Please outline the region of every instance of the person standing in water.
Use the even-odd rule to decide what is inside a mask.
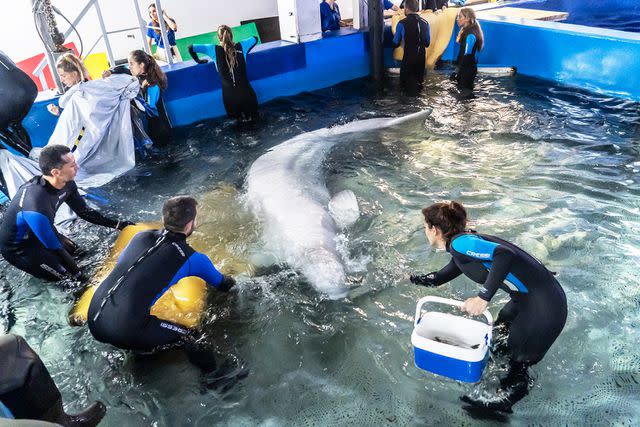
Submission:
[[[430,43],[430,30],[428,22],[418,15],[418,4],[417,0],[406,0],[405,5],[405,9],[406,17],[397,24],[396,31],[393,41],[393,47],[397,48],[403,45],[404,53],[400,69],[400,82],[404,89],[411,94],[415,94],[422,89],[424,78],[426,63],[426,50]]]
[[[457,22],[460,29],[456,41],[460,46],[459,54],[457,60],[457,66],[456,71],[451,75],[451,79],[455,81],[460,89],[469,91],[473,90],[475,78],[477,74],[477,65],[480,51],[484,48],[484,35],[479,23],[477,21],[475,11],[471,8],[466,7],[461,9],[457,16]]]
[[[567,317],[567,303],[564,291],[552,273],[538,260],[520,248],[500,238],[467,230],[467,213],[464,207],[456,202],[435,203],[423,209],[425,235],[430,245],[439,249],[446,249],[452,256],[451,261],[441,270],[424,275],[414,275],[409,278],[413,284],[430,287],[439,286],[454,279],[462,274],[482,285],[478,295],[465,301],[462,310],[472,315],[479,315],[484,312],[499,288],[511,295],[511,300],[502,308],[494,325],[507,335],[507,343],[495,347],[494,352],[507,354],[509,358],[509,371],[501,381],[500,394],[490,400],[481,400],[463,396],[461,400],[474,406],[491,411],[511,412],[511,407],[528,394],[529,382],[528,368],[541,360],[562,331]]]
[[[256,120],[258,113],[257,96],[250,83],[247,74],[246,58],[250,51],[257,45],[258,41],[257,37],[251,37],[238,43],[234,43],[232,31],[230,27],[223,25],[218,28],[217,34],[221,45],[206,44],[196,45],[191,45],[187,48],[195,62],[202,64],[209,62],[205,59],[199,59],[198,53],[209,56],[215,64],[221,80],[222,88],[223,103],[228,116],[242,122]]]

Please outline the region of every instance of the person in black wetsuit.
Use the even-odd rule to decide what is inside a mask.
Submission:
[[[396,32],[393,41],[393,47],[396,48],[403,44],[404,53],[400,69],[400,80],[401,84],[406,91],[411,94],[415,94],[422,89],[424,78],[426,63],[426,49],[430,44],[430,30],[428,22],[420,17],[417,13],[418,9],[417,0],[407,0],[405,3],[405,12],[407,16],[396,25]]]
[[[479,52],[484,48],[484,35],[479,23],[477,21],[475,11],[470,8],[462,8],[458,14],[457,20],[460,30],[456,40],[460,45],[459,56],[458,54],[456,71],[451,75],[451,79],[457,82],[458,88],[468,91],[473,90],[475,78],[477,74],[477,67]]]
[[[132,103],[132,118],[135,143],[145,145],[146,134],[138,123],[143,119],[139,116],[143,114],[147,124],[148,136],[154,144],[163,145],[170,143],[172,136],[172,130],[162,97],[162,92],[166,90],[168,85],[167,78],[153,57],[142,50],[135,50],[129,53],[128,66],[118,66],[102,73],[102,77],[106,78],[113,74],[129,74],[138,78],[141,87],[139,96]],[[137,149],[142,149],[141,145],[137,145]]]
[[[199,277],[217,290],[227,292],[235,283],[234,278],[220,274],[206,255],[197,252],[187,244],[186,239],[193,231],[196,225],[196,200],[185,195],[167,200],[163,207],[164,229],[145,231],[136,234],[121,254],[115,267],[108,277],[101,283],[91,300],[88,313],[88,325],[92,334],[97,340],[123,349],[146,353],[153,352],[165,348],[185,345],[188,354],[194,364],[207,371],[216,367],[212,356],[207,360],[193,360],[194,353],[205,359],[206,349],[198,348],[189,329],[158,318],[150,314],[151,307],[169,288],[184,277],[193,276]]]
[[[425,10],[431,10],[435,13],[439,13],[443,10],[447,8],[448,4],[448,0],[423,0],[422,9]]]
[[[100,402],[95,402],[80,413],[73,415],[66,414],[63,408],[62,397],[59,390],[39,356],[35,352],[21,336],[8,334],[0,336],[0,402],[10,411],[12,418],[45,421],[68,427],[92,427],[97,425],[106,413],[106,407]]]
[[[209,62],[205,59],[200,59],[197,54],[204,54],[210,57],[216,65],[221,81],[222,87],[223,103],[228,116],[239,121],[254,121],[258,115],[258,108],[257,97],[247,77],[247,70],[246,59],[251,50],[256,46],[258,41],[256,37],[251,37],[238,43],[234,43],[231,27],[223,25],[218,28],[217,34],[221,45],[206,44],[196,45],[189,45],[188,50],[195,62],[202,64]]]
[[[20,70],[10,58],[0,51],[0,141],[27,157],[32,147],[29,135],[22,125],[23,120],[29,112],[38,92],[36,85],[27,74]]]
[[[14,266],[36,277],[51,281],[57,281],[69,276],[79,279],[83,276],[72,255],[78,254],[79,247],[68,238],[59,233],[54,224],[55,215],[61,204],[65,203],[81,218],[95,224],[117,229],[121,229],[133,223],[109,218],[102,215],[94,209],[89,208],[79,193],[74,180],[78,167],[69,148],[61,145],[49,145],[40,152],[39,165],[43,175],[36,176],[22,185],[15,194],[4,216],[0,231],[0,251],[5,259]]]
[[[445,249],[451,254],[452,260],[438,272],[411,276],[411,282],[424,286],[439,286],[463,274],[482,285],[478,296],[465,300],[463,310],[475,316],[484,312],[497,290],[501,289],[510,294],[511,300],[500,311],[494,326],[505,331],[508,335],[506,347],[494,347],[495,352],[509,354],[509,372],[501,381],[502,396],[489,400],[478,400],[463,395],[462,400],[478,408],[494,411],[511,412],[511,406],[528,394],[529,383],[528,368],[541,360],[562,331],[567,317],[567,303],[564,291],[552,273],[538,260],[520,248],[498,237],[466,231],[467,213],[463,206],[456,202],[434,204],[423,209],[425,233],[430,244],[436,248]]]

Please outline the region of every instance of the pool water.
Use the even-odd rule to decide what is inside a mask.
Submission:
[[[566,20],[561,22],[567,23],[597,27],[625,31],[636,32],[640,32],[640,3],[636,0],[583,0],[579,1],[571,0],[531,0],[516,6],[527,8],[556,11],[561,11],[568,12],[569,16]]]
[[[491,362],[480,385],[466,385],[421,371],[414,366],[410,337],[416,301],[427,294],[463,299],[476,294],[478,287],[463,277],[436,289],[417,288],[405,279],[407,272],[432,272],[447,263],[450,256],[427,248],[419,208],[438,200],[456,199],[466,204],[477,230],[509,239],[534,254],[554,272],[567,293],[569,311],[566,328],[542,362],[532,369],[535,380],[531,393],[504,420],[516,425],[637,425],[640,421],[640,288],[636,269],[640,261],[640,105],[528,78],[479,78],[475,99],[458,99],[445,75],[431,73],[422,97],[410,98],[397,94],[395,78],[385,93],[374,92],[365,79],[264,104],[260,124],[242,131],[223,119],[177,129],[174,145],[96,192],[111,202],[101,208],[140,221],[158,219],[162,201],[175,194],[195,194],[206,204],[198,234],[220,254],[215,261],[225,271],[244,271],[235,290],[228,295],[211,293],[204,329],[221,357],[236,358],[250,374],[227,390],[205,388],[199,373],[179,351],[144,360],[93,340],[87,329],[67,326],[67,313],[74,301],[70,291],[25,276],[1,261],[0,328],[24,335],[45,361],[71,411],[98,398],[109,407],[103,426],[199,426],[463,425],[490,425],[496,420],[472,419],[457,400],[461,394],[489,390],[504,369],[500,360]],[[428,118],[392,128],[345,136],[329,153],[321,169],[329,193],[352,189],[360,204],[361,218],[338,236],[346,264],[349,297],[333,301],[318,293],[302,275],[265,251],[259,222],[243,204],[243,188],[248,168],[265,151],[301,133],[362,119],[406,114],[430,108]],[[97,225],[76,224],[70,235],[92,251],[84,265],[94,270],[106,256],[116,236]],[[507,297],[500,291],[489,308],[495,316]]]

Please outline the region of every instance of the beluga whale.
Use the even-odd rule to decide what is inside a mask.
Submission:
[[[423,111],[398,118],[376,118],[357,121],[329,128],[324,128],[296,136],[270,149],[253,163],[247,174],[245,202],[260,223],[264,248],[280,262],[285,263],[302,273],[315,289],[332,299],[340,299],[347,296],[346,273],[342,257],[337,250],[336,237],[340,230],[353,224],[359,218],[359,210],[355,194],[350,190],[344,190],[331,197],[323,178],[322,165],[333,146],[344,140],[343,135],[370,131],[394,126],[424,117],[430,111]]]

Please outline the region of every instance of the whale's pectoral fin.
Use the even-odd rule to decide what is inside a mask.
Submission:
[[[341,228],[347,228],[356,222],[360,215],[359,206],[355,194],[350,190],[343,190],[333,196],[328,205],[328,209],[337,226]]]

